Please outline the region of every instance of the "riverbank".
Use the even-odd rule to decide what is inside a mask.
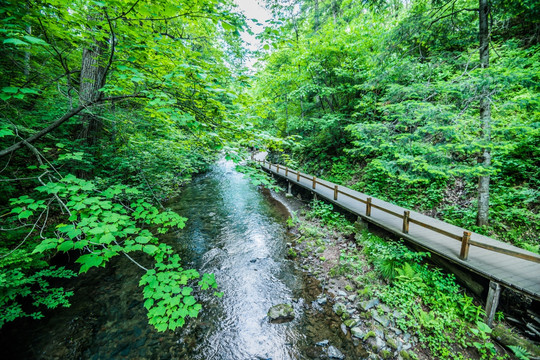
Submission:
[[[333,211],[332,205],[321,202],[312,202],[310,207],[299,208],[297,201],[293,201],[298,209],[288,221],[289,231],[294,234],[294,241],[289,244],[288,256],[296,260],[301,267],[320,281],[324,294],[316,301],[320,304],[330,303],[334,311],[341,319],[340,329],[353,344],[366,350],[370,359],[431,359],[435,358],[472,359],[499,359],[520,358],[515,355],[536,356],[538,349],[532,342],[519,338],[502,323],[503,313],[498,313],[498,323],[493,331],[482,323],[483,309],[457,285],[453,276],[448,275],[424,261],[430,254],[412,252],[400,243],[388,242],[366,230],[365,225],[349,223],[344,216]],[[512,341],[501,341],[506,336],[500,334],[510,334]],[[501,345],[515,345],[512,350]]]

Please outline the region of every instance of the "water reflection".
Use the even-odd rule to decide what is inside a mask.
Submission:
[[[304,311],[302,301],[293,302],[293,298],[302,296],[302,276],[294,269],[294,264],[285,259],[287,236],[283,216],[265,200],[241,174],[234,172],[232,163],[222,161],[211,173],[195,182],[181,197],[175,210],[192,220],[178,236],[178,241],[186,255],[191,258],[194,266],[202,271],[215,273],[224,297],[220,300],[207,297],[205,301],[213,303],[209,310],[202,314],[200,322],[216,322],[216,327],[209,332],[201,332],[197,340],[198,345],[189,356],[194,359],[244,359],[263,358],[284,359],[301,358],[295,344],[306,340],[300,326]],[[273,305],[284,302],[293,303],[296,312],[296,320],[287,324],[269,324],[266,318],[267,311]],[[213,226],[201,228],[199,219],[210,218]],[[196,202],[206,205],[203,207],[191,206]]]
[[[65,286],[77,290],[70,309],[58,309],[41,321],[22,320],[7,333],[2,333],[0,344],[7,358],[32,359],[183,359],[247,360],[254,359],[309,359],[326,358],[323,347],[314,346],[316,342],[327,339],[351,358],[366,354],[359,347],[355,348],[339,329],[341,323],[327,308],[325,313],[315,309],[310,304],[320,292],[316,280],[296,269],[294,262],[286,260],[286,242],[290,240],[284,226],[286,215],[283,208],[270,201],[236,171],[232,163],[220,162],[208,174],[197,177],[172,204],[175,210],[189,219],[184,229],[174,234],[168,241],[174,243],[186,264],[203,272],[214,272],[224,296],[221,300],[205,293],[200,300],[204,303],[204,309],[198,319],[189,319],[185,327],[175,332],[158,333],[148,323],[138,282],[142,272],[123,258],[116,259],[107,269],[94,269]],[[270,324],[265,317],[271,306],[281,303],[292,303],[296,318],[288,324]]]

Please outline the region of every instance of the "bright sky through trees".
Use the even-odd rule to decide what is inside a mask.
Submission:
[[[270,12],[256,0],[234,0],[248,20],[247,23],[253,33],[254,34],[250,34],[244,30],[241,34],[242,39],[245,41],[247,48],[251,51],[255,51],[261,47],[261,42],[255,36],[264,30],[264,26],[265,21],[269,20],[271,16]],[[248,67],[252,67],[255,62],[254,58],[250,57],[247,62]],[[251,21],[257,19],[258,23],[263,25],[257,25],[257,21]]]

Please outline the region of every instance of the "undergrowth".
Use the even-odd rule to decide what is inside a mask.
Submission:
[[[466,359],[474,353],[481,359],[504,359],[509,357],[499,351],[489,337],[491,329],[482,322],[484,311],[457,283],[454,275],[445,273],[440,269],[429,264],[425,260],[431,256],[429,252],[415,252],[406,247],[401,241],[387,241],[367,231],[356,232],[356,247],[347,247],[341,251],[340,263],[329,272],[331,276],[341,275],[355,282],[360,296],[364,298],[378,297],[381,301],[395,309],[394,315],[397,327],[404,332],[417,335],[419,342],[419,346],[429,353],[431,358],[444,359]],[[343,234],[355,227],[344,216],[332,211],[332,205],[319,201],[313,201],[305,219],[318,221],[323,229],[302,224],[303,233],[312,236],[325,233],[325,229],[339,231]]]

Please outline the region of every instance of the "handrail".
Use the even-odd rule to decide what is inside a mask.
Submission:
[[[366,216],[371,216],[371,208],[377,209],[392,215],[403,220],[403,225],[402,232],[406,235],[409,231],[409,223],[415,224],[455,240],[461,241],[462,245],[459,257],[462,260],[467,260],[470,245],[492,251],[534,262],[540,263],[540,257],[533,255],[521,253],[513,250],[487,244],[470,239],[471,231],[464,231],[463,235],[461,236],[436,227],[410,217],[410,211],[405,210],[403,214],[399,214],[380,205],[373,204],[370,197],[365,200],[348,193],[340,190],[337,185],[331,186],[321,182],[314,176],[310,177],[287,167],[285,177],[289,178],[288,173],[294,173],[298,183],[301,178],[312,181],[312,188],[315,189],[317,184],[321,185],[329,189],[334,190],[334,200],[337,200],[338,194],[342,194],[366,205]],[[268,169],[271,170],[272,163],[264,160],[255,160],[263,165],[268,164]],[[279,172],[279,165],[276,165],[277,172]]]

